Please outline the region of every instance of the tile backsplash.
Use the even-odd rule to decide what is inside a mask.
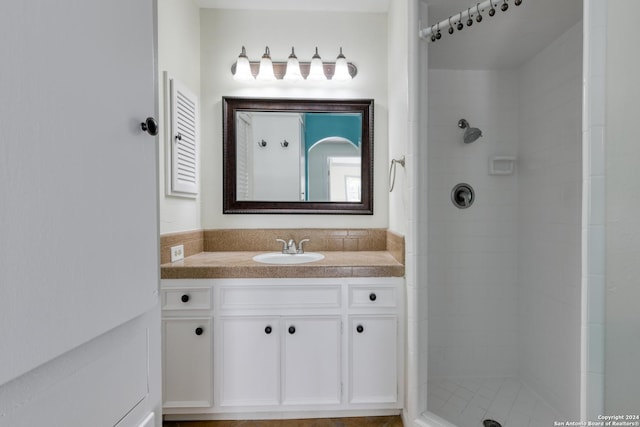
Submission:
[[[161,264],[170,262],[170,247],[184,243],[185,249],[185,258],[200,252],[237,251],[280,251],[282,246],[276,239],[294,239],[297,243],[303,239],[310,239],[303,247],[308,251],[383,251],[388,250],[399,262],[404,263],[404,237],[384,229],[372,229],[218,229],[202,230],[168,234],[161,236]]]

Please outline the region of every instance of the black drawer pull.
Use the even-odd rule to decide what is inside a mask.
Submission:
[[[190,298],[188,294],[183,294],[181,297],[181,301],[184,303],[187,303],[188,302]]]
[[[376,301],[377,297],[375,293],[371,292],[373,293],[370,293],[369,298],[371,302]]]
[[[195,334],[199,336],[203,334],[204,330],[202,327],[197,327],[195,330]]]
[[[272,330],[272,327],[270,326],[266,326],[264,331],[265,331],[266,334],[271,334]]]
[[[290,326],[288,329],[289,334],[293,334],[292,335],[296,332],[296,330],[295,326]]]
[[[363,325],[357,325],[356,330],[358,333],[362,333],[364,330],[364,329]]]

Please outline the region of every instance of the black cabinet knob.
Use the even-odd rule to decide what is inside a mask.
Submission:
[[[364,329],[363,325],[357,325],[356,330],[358,333],[362,333],[364,330]]]
[[[375,293],[371,292],[373,293],[370,293],[369,298],[371,302],[376,301],[377,297]]]
[[[203,334],[204,330],[202,327],[197,327],[195,330],[195,334],[199,336]]]
[[[264,331],[265,331],[266,334],[271,334],[272,330],[272,327],[270,326],[266,326]]]
[[[157,122],[154,118],[150,117],[148,117],[145,121],[140,123],[140,128],[144,131],[145,131],[150,135],[155,137],[158,133],[159,128]]]
[[[188,302],[190,298],[188,294],[183,294],[181,297],[181,301],[184,303],[187,303]]]
[[[294,334],[296,330],[295,326],[290,326],[288,329],[289,334]]]

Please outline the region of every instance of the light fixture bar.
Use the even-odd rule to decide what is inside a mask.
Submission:
[[[286,72],[287,62],[272,62],[275,76],[277,80],[282,80]],[[323,62],[323,67],[325,75],[329,81],[335,73],[335,62]],[[310,68],[310,62],[299,62],[301,73],[304,78],[308,76]],[[258,74],[260,63],[259,61],[249,61],[252,74],[255,78]],[[348,62],[347,64],[350,76],[354,78],[357,74],[357,67],[352,63]],[[235,61],[231,68],[231,73],[235,74],[237,64]]]

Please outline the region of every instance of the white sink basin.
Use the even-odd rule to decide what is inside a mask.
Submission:
[[[312,252],[307,252],[300,254],[284,254],[280,252],[273,252],[271,253],[266,253],[257,255],[253,257],[254,261],[267,264],[274,264],[287,265],[308,263],[324,259],[324,255]]]

